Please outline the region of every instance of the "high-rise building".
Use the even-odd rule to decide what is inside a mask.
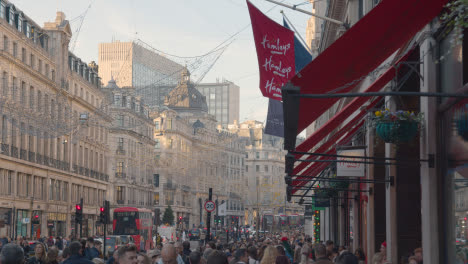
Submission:
[[[149,106],[163,106],[165,98],[170,94],[168,93],[177,86],[181,72],[185,67],[137,43],[130,42],[99,43],[99,74],[104,84],[113,79],[119,87],[133,87],[138,95],[142,96]],[[239,86],[227,80],[220,81],[222,82],[195,84],[195,88],[199,90],[207,99],[208,113],[214,116],[220,125],[224,126],[239,120]]]
[[[154,96],[158,96],[156,87],[161,86],[175,86],[184,67],[177,63],[134,42],[121,42],[117,41],[110,43],[99,43],[99,57],[98,61],[99,67],[99,74],[104,84],[107,83],[113,78],[119,87],[134,87],[139,94],[145,94],[145,98]]]
[[[235,121],[239,121],[239,112],[240,88],[232,82],[225,80],[221,82],[211,83],[203,83],[196,85],[196,89],[200,91],[206,98],[208,109],[209,114],[214,115],[219,124],[220,124],[224,127],[235,122]]]

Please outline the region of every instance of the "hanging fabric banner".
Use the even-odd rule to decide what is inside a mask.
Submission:
[[[281,102],[275,100],[269,99],[267,119],[265,127],[265,133],[271,135],[280,137],[284,137],[284,125],[283,110],[283,106]],[[312,60],[312,56],[302,44],[297,37],[294,37],[294,50],[295,72],[298,72],[304,67]],[[289,26],[283,18],[283,26],[289,29]]]
[[[282,26],[269,18],[247,0],[247,5],[249,10],[259,66],[260,80],[260,90],[264,96],[276,100],[282,101],[281,88],[286,82],[295,75],[294,44],[294,32]]]

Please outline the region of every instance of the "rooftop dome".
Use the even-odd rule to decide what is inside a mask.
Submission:
[[[113,78],[112,76],[110,81],[109,79],[109,81],[107,85],[105,88],[118,89],[119,89],[119,88],[116,83],[114,79]]]
[[[206,101],[206,97],[199,92],[194,86],[190,79],[190,74],[187,68],[185,67],[181,74],[181,78],[177,86],[173,90],[169,92],[168,96],[166,96],[164,104],[165,105],[172,109],[180,111],[191,111],[196,110],[206,112],[208,112],[208,107]]]

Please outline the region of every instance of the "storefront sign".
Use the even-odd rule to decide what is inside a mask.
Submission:
[[[257,53],[260,75],[260,90],[264,96],[272,99],[282,101],[281,87],[295,75],[294,32],[282,26],[269,18],[247,0],[247,5],[249,10],[254,38]]]
[[[304,215],[306,219],[311,220],[314,213],[313,206],[311,205],[307,205],[306,204],[305,209]]]
[[[316,208],[321,208],[330,207],[330,199],[328,197],[324,198],[320,197],[315,197],[314,202],[315,211],[316,210],[320,210]]]
[[[30,218],[23,218],[22,221],[23,224],[29,224],[30,222]]]
[[[52,221],[66,221],[66,214],[62,213],[48,213],[48,217],[47,220]]]
[[[365,156],[365,151],[362,147],[362,149],[349,149],[337,150],[337,155],[350,156],[354,157],[341,157],[337,158],[342,161],[337,163],[337,177],[365,177],[365,163],[354,163],[351,161],[366,161],[360,157]],[[345,162],[350,161],[352,162]]]

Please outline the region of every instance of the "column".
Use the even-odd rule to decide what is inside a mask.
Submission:
[[[359,198],[356,201],[355,197],[359,197],[360,193],[358,192],[352,192],[351,194],[353,198],[352,203],[353,201],[353,206],[352,210],[353,216],[353,224],[352,222],[353,230],[353,241],[352,245],[353,247],[353,251],[354,251],[361,246],[359,246],[360,236],[360,232],[359,225],[362,225],[359,221],[360,217],[359,212],[360,201]],[[356,183],[354,189],[359,189],[360,187],[358,183]]]
[[[387,255],[387,263],[398,263],[397,244],[397,220],[396,187],[396,183],[392,186],[386,183],[386,233]],[[393,158],[395,157],[395,153],[394,146],[389,143],[385,143],[385,156]],[[386,178],[390,177],[388,176],[396,176],[396,166],[392,165],[386,165]],[[397,180],[395,177],[395,181]]]
[[[367,212],[366,218],[367,222],[367,228],[365,245],[366,245],[365,252],[368,259],[372,261],[375,251],[375,228],[374,205],[374,197],[373,193],[368,193]],[[366,137],[367,141],[367,154],[370,158],[374,156],[374,130],[368,129]],[[370,180],[374,179],[374,164],[367,164],[366,171],[366,178]],[[366,189],[371,189],[375,192],[374,184],[366,184]]]
[[[439,240],[437,214],[437,177],[435,168],[429,168],[429,162],[422,162],[420,170],[421,176],[421,211],[423,260],[425,264],[439,263]],[[437,118],[436,105],[436,98],[426,97],[420,97],[420,111],[424,113],[424,126],[421,132],[420,153],[420,159],[428,159],[429,155],[436,153],[436,122]],[[420,71],[423,77],[420,83],[420,92],[437,92],[436,85],[436,66],[433,61],[434,49],[435,40],[430,36],[431,26],[427,25],[424,30],[427,37],[421,44],[420,49],[420,55],[424,62],[420,66]]]

